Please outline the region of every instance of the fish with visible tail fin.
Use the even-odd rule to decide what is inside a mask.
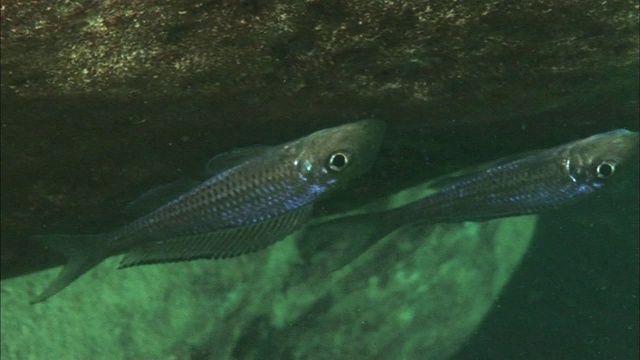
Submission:
[[[218,174],[146,215],[109,233],[90,235],[52,235],[36,236],[40,242],[66,254],[68,262],[59,274],[40,295],[32,299],[32,303],[41,302],[55,294],[108,257],[124,253],[120,268],[144,264],[183,261],[205,258],[227,258],[263,249],[296,230],[307,221],[316,200],[343,186],[351,179],[367,171],[377,156],[385,128],[384,123],[378,120],[363,120],[317,132],[286,144],[270,147],[254,147],[236,150],[217,156],[208,168],[221,170]]]
[[[297,243],[305,252],[307,246],[325,247],[344,242],[353,243],[352,256],[356,256],[373,243],[401,226],[418,222],[437,223],[448,222],[481,221],[504,217],[534,214],[561,207],[584,198],[605,187],[613,180],[619,179],[621,171],[633,163],[632,159],[638,152],[638,133],[621,129],[596,135],[553,148],[517,155],[466,171],[459,175],[445,179],[444,184],[431,195],[394,209],[342,217],[310,225]],[[341,263],[348,262],[349,254],[343,254],[346,260]]]

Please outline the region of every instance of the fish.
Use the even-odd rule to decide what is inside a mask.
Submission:
[[[484,221],[498,218],[534,214],[557,209],[589,196],[615,179],[622,168],[629,165],[629,160],[637,153],[638,143],[638,133],[622,129],[599,134],[546,150],[530,152],[494,162],[475,170],[469,175],[456,176],[455,182],[438,191],[434,194],[397,210],[398,216],[406,216],[410,214],[430,222]]]
[[[514,155],[452,175],[436,181],[435,193],[390,210],[374,211],[334,218],[309,224],[297,244],[308,254],[325,248],[336,247],[345,248],[341,244],[349,242],[351,255],[343,253],[343,265],[349,261],[349,256],[356,256],[384,236],[405,225],[419,223],[452,223],[468,221],[485,221],[498,218],[536,214],[561,208],[590,196],[620,179],[624,169],[638,162],[631,160],[638,155],[638,133],[620,129],[589,137],[545,150],[540,150]]]
[[[377,158],[386,126],[382,120],[368,119],[318,131],[302,138],[276,146],[256,146],[235,150],[216,156],[207,166],[208,171],[218,171],[215,175],[148,213],[125,225],[107,233],[83,235],[41,235],[34,237],[42,244],[66,255],[68,261],[56,278],[38,295],[31,300],[32,304],[42,302],[60,291],[108,257],[125,254],[118,268],[148,264],[233,257],[263,249],[299,229],[309,218],[316,201],[343,187],[351,180],[365,173]]]

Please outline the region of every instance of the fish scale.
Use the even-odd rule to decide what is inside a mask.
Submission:
[[[215,163],[208,164],[207,169],[222,169],[219,173],[155,210],[112,232],[92,235],[53,235],[35,236],[38,241],[67,255],[67,265],[42,293],[33,299],[32,303],[41,302],[60,291],[80,276],[108,257],[125,253],[121,268],[144,264],[181,261],[204,258],[227,258],[262,249],[292,233],[307,221],[315,201],[346,185],[348,181],[366,172],[377,156],[385,128],[384,123],[378,120],[363,120],[319,131],[280,146],[239,149],[214,157]]]
[[[183,236],[230,227],[250,224],[281,215],[292,209],[285,206],[283,199],[298,199],[307,196],[305,187],[287,187],[295,178],[295,168],[273,157],[264,159],[260,157],[240,167],[232,169],[214,177],[156,211],[134,222],[131,226],[124,228],[113,238],[124,241],[124,246],[128,245],[130,236],[138,236],[139,231],[146,231],[144,236],[148,238],[165,238],[170,234]],[[281,175],[276,182],[269,173],[274,168],[278,168]],[[241,181],[243,176],[250,176],[250,181],[243,187],[233,186]],[[280,206],[267,206],[269,201],[276,200]]]
[[[483,221],[497,218],[533,214],[560,208],[585,198],[613,183],[620,182],[627,170],[637,163],[639,133],[621,129],[600,134],[549,149],[520,154],[467,170],[462,173],[438,181],[432,194],[396,208],[336,218],[308,226],[303,236],[297,240],[299,244],[326,244],[350,242],[349,251],[340,255],[343,259],[337,263],[344,264],[386,235],[403,226],[415,223],[446,223],[470,221]]]
[[[418,219],[430,222],[449,222],[483,220],[501,217],[531,214],[557,208],[589,195],[609,182],[611,174],[604,176],[598,173],[598,167],[602,164],[610,164],[615,168],[624,168],[637,147],[639,134],[622,129],[609,132],[596,135],[554,148],[516,156],[470,171],[452,184],[444,187],[434,194],[423,199],[391,211],[388,215],[393,218]]]
[[[143,264],[148,264],[182,260],[190,260],[202,258],[214,259],[238,256],[245,253],[256,251],[267,246],[274,241],[287,235],[291,228],[299,227],[307,218],[312,208],[309,206],[291,216],[283,216],[267,221],[243,227],[237,227],[212,233],[207,233],[166,241],[162,243],[154,242],[131,251],[125,256],[120,264],[119,269]],[[256,233],[266,234],[257,241],[253,241]]]

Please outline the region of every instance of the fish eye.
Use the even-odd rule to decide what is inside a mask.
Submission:
[[[349,155],[345,153],[341,152],[336,152],[329,157],[328,162],[328,168],[333,171],[341,171],[348,165],[349,161]]]
[[[596,169],[597,177],[600,178],[605,178],[609,177],[614,174],[616,164],[612,162],[604,161],[602,163],[598,165]]]

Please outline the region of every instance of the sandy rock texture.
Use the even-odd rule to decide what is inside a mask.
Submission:
[[[278,144],[333,125],[367,117],[377,117],[389,122],[389,133],[379,162],[361,182],[320,208],[331,210],[348,208],[372,198],[465,166],[526,150],[547,147],[616,127],[637,128],[638,3],[630,0],[597,1],[587,0],[519,2],[515,1],[275,1],[271,0],[179,1],[150,0],[68,1],[11,0],[2,2],[0,81],[2,136],[2,209],[3,277],[62,263],[63,259],[29,240],[32,233],[74,233],[106,231],[126,221],[119,211],[142,192],[179,178],[198,178],[205,160],[225,150],[253,144]]]

